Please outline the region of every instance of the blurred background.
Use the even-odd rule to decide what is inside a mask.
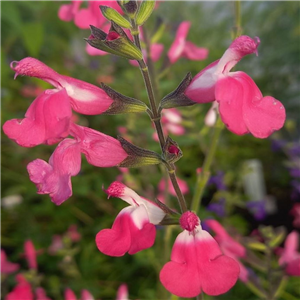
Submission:
[[[127,255],[120,258],[107,257],[98,251],[94,242],[96,233],[103,228],[110,228],[117,214],[126,205],[116,198],[108,199],[103,189],[118,178],[141,195],[153,200],[161,192],[158,184],[164,175],[163,170],[156,166],[130,170],[124,174],[117,168],[97,168],[89,165],[83,157],[80,175],[72,178],[73,196],[61,205],[56,206],[47,195],[36,195],[36,187],[29,179],[26,167],[28,163],[37,158],[48,160],[56,146],[38,146],[34,148],[22,148],[6,137],[2,132],[2,173],[1,246],[5,251],[10,261],[18,262],[23,270],[27,269],[26,261],[22,255],[25,240],[31,239],[37,250],[41,250],[38,256],[38,270],[41,284],[51,299],[63,299],[63,291],[68,286],[78,295],[82,289],[87,289],[98,299],[115,299],[118,287],[123,283],[128,284],[130,299],[168,299],[158,279],[158,274],[170,253],[161,253],[164,228],[160,228],[155,246],[133,256]],[[300,42],[299,2],[285,1],[241,1],[242,34],[260,37],[259,56],[246,56],[234,69],[244,71],[252,77],[264,95],[271,95],[282,102],[286,109],[287,117],[284,128],[267,139],[257,139],[250,135],[237,136],[227,130],[223,130],[212,167],[212,177],[205,192],[200,213],[201,220],[211,217],[232,228],[244,236],[248,236],[261,225],[282,226],[288,231],[298,230],[292,210],[295,204],[300,203],[299,159],[300,151],[300,101],[299,72]],[[90,35],[90,30],[77,28],[73,22],[64,22],[58,18],[59,7],[70,2],[31,1],[1,2],[1,26],[2,124],[9,119],[22,118],[30,104],[42,91],[51,87],[46,83],[35,78],[19,77],[14,81],[14,72],[9,68],[10,61],[18,61],[27,56],[35,57],[59,73],[98,85],[103,82],[125,95],[148,101],[139,69],[133,66],[126,60],[112,55],[91,56],[86,53],[84,39]],[[235,21],[234,2],[167,2],[161,2],[145,25],[148,34],[164,45],[164,51],[160,60],[155,63],[159,92],[161,98],[176,88],[187,72],[191,72],[193,76],[210,63],[221,57],[231,43]],[[185,156],[177,163],[178,177],[186,182],[189,190],[186,196],[188,203],[192,199],[196,176],[196,169],[201,167],[210,141],[212,129],[204,124],[204,117],[212,104],[204,104],[179,109],[185,134],[180,136],[170,135],[179,145]],[[159,145],[153,138],[154,129],[146,114],[110,116],[78,116],[80,123],[114,137],[119,134],[129,139],[136,145],[160,152]],[[166,66],[165,56],[173,41],[179,24],[187,19],[192,23],[187,39],[200,47],[208,48],[209,54],[206,60],[194,62],[181,57],[175,64]],[[75,225],[81,236],[80,240],[75,241],[66,240],[62,250],[52,253],[49,249],[54,235],[64,235],[71,225]],[[215,298],[222,299],[258,299],[239,281],[229,293]],[[3,296],[15,286],[14,276],[6,276],[1,284]],[[296,278],[291,278],[286,289],[292,295],[296,296]],[[176,199],[171,196],[170,203],[177,209]],[[254,170],[251,177],[247,169]],[[206,295],[205,299],[215,299]]]

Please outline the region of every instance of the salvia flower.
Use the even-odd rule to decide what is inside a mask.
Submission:
[[[17,274],[15,277],[17,284],[11,292],[6,295],[5,300],[14,300],[18,299],[27,300],[34,300],[34,295],[31,289],[30,283],[26,280],[24,276],[20,274]]]
[[[89,115],[94,115],[103,113],[109,108],[113,101],[101,88],[86,82],[60,74],[55,71],[37,59],[31,57],[27,57],[19,61],[14,61],[11,63],[11,67],[16,73],[15,78],[19,75],[23,75],[38,78],[54,86],[56,89],[47,90],[47,93],[56,93],[64,88],[69,98],[70,103],[73,110],[79,113]]]
[[[279,260],[279,265],[284,266],[287,274],[293,276],[300,276],[300,254],[297,250],[299,245],[299,235],[296,231],[292,231],[287,237],[284,244],[284,248]]]
[[[68,138],[60,142],[51,156],[48,163],[41,159],[37,159],[29,163],[27,167],[30,179],[36,185],[38,194],[49,194],[53,203],[59,205],[62,203],[72,195],[71,177],[78,174],[81,168],[81,159],[80,144],[75,140]]]
[[[7,260],[7,256],[4,250],[2,248],[1,251],[1,273],[2,275],[9,274],[16,272],[20,267],[20,265],[16,263],[13,263]]]
[[[208,49],[206,48],[198,47],[191,42],[186,40],[191,24],[189,21],[183,21],[179,26],[176,35],[175,39],[168,52],[168,56],[170,61],[172,64],[176,62],[180,57],[186,57],[187,59],[194,60],[203,60],[207,58],[208,54]]]
[[[24,251],[25,257],[27,261],[30,270],[31,269],[37,270],[38,265],[37,264],[37,253],[34,246],[33,242],[30,240],[26,240],[24,244]]]
[[[222,120],[228,129],[234,133],[240,135],[249,133],[258,138],[265,138],[272,134],[275,130],[279,130],[283,126],[285,119],[285,109],[281,102],[270,96],[263,97],[261,92],[249,75],[241,71],[233,72],[229,71],[245,56],[252,53],[257,53],[257,48],[260,42],[258,38],[255,40],[247,36],[241,36],[234,40],[221,58],[211,64],[195,76],[190,84],[185,91],[185,95],[191,100],[198,103],[204,103],[211,102],[216,100],[219,104],[219,112]]]
[[[241,263],[239,259],[241,258],[245,258],[246,256],[246,251],[245,247],[231,237],[220,223],[215,220],[211,219],[207,220],[205,220],[205,225],[207,226],[215,232],[215,234],[214,238],[218,243],[220,247],[224,254],[236,260],[240,267],[240,270],[239,279],[244,282],[247,282],[249,278],[249,273],[245,266]]]
[[[113,182],[105,192],[110,196],[121,198],[131,206],[129,206],[121,210],[114,222],[111,229],[104,229],[99,232],[96,237],[96,243],[99,250],[106,255],[115,256],[122,256],[127,252],[130,254],[134,254],[144,249],[152,247],[154,243],[156,234],[156,230],[154,225],[159,224],[165,216],[165,212],[159,208],[156,204],[140,196],[135,192],[120,182]]]
[[[223,255],[218,244],[208,232],[202,229],[199,218],[193,212],[187,211],[180,217],[180,224],[184,231],[177,236],[171,254],[171,261],[164,265],[160,273],[160,280],[166,289],[175,295],[181,297],[195,297],[203,292],[209,295],[219,295],[225,293],[235,285],[239,275],[239,265],[235,260],[227,256]]]

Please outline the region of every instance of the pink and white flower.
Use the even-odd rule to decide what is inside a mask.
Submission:
[[[11,67],[16,73],[15,78],[19,75],[23,75],[38,78],[53,85],[55,89],[45,91],[49,94],[55,94],[64,88],[69,98],[70,104],[73,110],[79,113],[89,115],[95,115],[100,114],[109,109],[113,101],[101,88],[86,82],[70,77],[58,73],[40,61],[34,58],[28,57],[19,61],[14,61],[11,63]]]
[[[78,174],[81,168],[81,159],[80,144],[75,140],[67,138],[61,141],[51,156],[48,163],[41,159],[37,159],[29,163],[27,166],[28,173],[31,181],[36,184],[38,194],[49,194],[51,198],[51,201],[58,205],[62,203],[72,195],[71,176],[74,176]]]
[[[54,93],[51,89],[45,91],[33,101],[26,113],[24,119],[14,119],[6,121],[3,126],[4,133],[11,139],[21,146],[26,147],[33,147],[42,144],[46,144],[50,145],[55,143],[68,136],[72,113],[69,98],[65,89],[64,88]]]
[[[184,231],[177,236],[171,254],[171,261],[164,265],[160,273],[160,280],[166,289],[175,295],[181,297],[195,297],[202,292],[213,296],[225,293],[234,286],[238,278],[239,272],[239,266],[237,262],[230,257],[223,255],[217,243],[210,234],[201,227],[199,218],[193,213],[189,211],[183,214],[180,219],[180,224]]]
[[[252,53],[257,53],[257,48],[260,42],[258,38],[255,40],[247,36],[241,36],[234,40],[221,58],[211,64],[195,76],[190,84],[185,91],[185,95],[194,102],[201,103],[211,102],[216,100],[219,104],[219,110],[221,118],[227,128],[235,134],[242,135],[250,132],[254,136],[258,138],[265,138],[272,134],[275,130],[279,130],[283,126],[285,119],[285,109],[281,102],[270,96],[263,97],[261,92],[249,75],[241,71],[233,72],[229,71],[245,56]]]
[[[99,167],[109,167],[116,166],[124,160],[128,155],[122,147],[119,141],[111,137],[100,132],[87,127],[80,126],[75,124],[71,124],[70,133],[77,141],[80,147],[80,151],[84,154],[88,162],[92,165]]]
[[[249,280],[249,273],[245,266],[241,263],[239,259],[241,258],[245,258],[246,256],[246,251],[245,247],[232,238],[221,224],[215,220],[211,219],[207,220],[205,220],[205,224],[214,231],[216,235],[215,234],[214,238],[218,243],[223,253],[228,256],[231,257],[236,260],[240,267],[240,271],[239,278],[241,281],[246,282]]]
[[[15,263],[13,263],[7,260],[7,256],[4,250],[2,248],[1,250],[1,274],[3,275],[7,275],[15,272],[19,270],[20,266],[19,264]]]
[[[206,48],[198,47],[190,41],[186,41],[186,37],[187,37],[191,24],[189,21],[185,21],[180,24],[178,29],[176,35],[175,39],[168,52],[168,56],[170,61],[172,64],[176,62],[180,57],[185,57],[190,60],[203,60],[207,58],[208,54],[208,49]]]
[[[284,244],[284,248],[280,256],[279,263],[279,265],[284,266],[287,274],[293,276],[300,276],[300,254],[297,250],[299,246],[299,235],[296,231],[292,231],[287,237]]]
[[[96,237],[96,243],[99,250],[106,255],[115,256],[122,256],[127,252],[130,254],[134,254],[142,250],[150,247],[154,244],[156,233],[155,225],[160,223],[165,216],[165,212],[159,208],[156,204],[147,199],[140,196],[135,192],[120,182],[113,182],[105,192],[110,196],[121,198],[131,206],[129,206],[121,210],[114,222],[111,229],[104,229],[99,232]]]

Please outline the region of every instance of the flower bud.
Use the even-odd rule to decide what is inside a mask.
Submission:
[[[124,12],[125,13],[131,18],[133,19],[135,15],[138,10],[138,5],[136,0],[131,0],[129,1],[118,1],[119,4]]]
[[[183,156],[182,152],[178,146],[179,145],[168,136],[166,140],[166,142],[164,146],[164,150],[165,160],[170,163],[173,163],[177,161]]]
[[[118,56],[124,57],[131,60],[141,60],[143,56],[142,57],[142,52],[138,49],[128,37],[122,28],[113,21],[111,23],[111,27],[108,34],[97,28],[91,25],[91,34],[89,38],[85,40],[93,47],[101,50],[106,52],[114,54]]]
[[[110,98],[114,100],[110,107],[109,108],[104,114],[110,115],[126,113],[133,113],[144,112],[148,109],[147,105],[143,102],[139,100],[132,98],[126,96],[119,93],[103,83],[101,83],[101,87],[106,93]]]
[[[104,17],[110,21],[112,21],[116,23],[118,25],[125,28],[130,28],[131,26],[130,22],[126,19],[118,12],[112,8],[107,6],[101,5],[100,4],[100,9]]]
[[[150,1],[144,0],[141,4],[138,12],[136,16],[136,24],[140,26],[144,24],[145,22],[150,16],[155,6],[155,1]]]
[[[128,167],[126,168],[135,167],[139,167],[149,165],[153,165],[158,164],[162,162],[162,159],[159,154],[156,153],[139,147],[132,144],[123,138],[119,136],[117,138],[121,144],[122,147],[128,155],[128,157],[121,162],[118,166],[121,167]]]
[[[170,108],[185,106],[190,106],[196,104],[187,97],[185,96],[184,92],[189,85],[192,80],[192,77],[190,71],[175,90],[164,97],[161,101],[160,105],[159,110],[163,110],[161,109],[165,108],[167,109]]]

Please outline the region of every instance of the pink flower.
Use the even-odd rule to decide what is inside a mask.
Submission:
[[[174,134],[179,136],[184,134],[185,132],[185,128],[181,125],[182,121],[182,117],[180,112],[175,108],[170,108],[172,109],[166,109],[162,111],[162,115],[161,122],[162,122],[164,126],[163,125],[164,134],[167,135],[170,133]],[[153,138],[154,140],[158,141],[158,138],[157,133],[154,133]]]
[[[293,227],[300,228],[300,203],[295,203],[293,206],[292,211],[291,209],[290,214],[294,216],[293,224],[295,226]]]
[[[156,234],[155,225],[160,223],[165,214],[156,204],[140,196],[132,190],[119,182],[113,182],[106,191],[107,195],[120,198],[129,204],[129,206],[121,210],[121,211],[116,218],[111,229],[104,229],[99,232],[96,237],[96,243],[99,250],[106,255],[115,256],[122,256],[127,252],[132,255],[144,249],[151,247],[154,243]]]
[[[78,12],[80,6],[82,2],[83,1],[72,1],[71,4],[65,4],[60,6],[58,14],[59,18],[64,21],[68,22],[73,20]]]
[[[239,272],[239,265],[235,260],[227,256],[223,255],[217,243],[210,234],[201,227],[199,218],[193,213],[189,211],[183,214],[180,219],[180,224],[184,231],[178,235],[174,244],[171,255],[171,261],[164,265],[160,273],[160,280],[166,289],[176,296],[183,297],[195,297],[202,292],[213,296],[225,293],[234,286],[238,278]]]
[[[260,42],[258,37],[256,41],[247,36],[241,36],[233,41],[220,60],[215,61],[195,76],[189,86],[185,91],[185,95],[194,102],[203,103],[211,102],[215,100],[219,103],[219,110],[221,118],[229,130],[238,135],[242,135],[250,132],[254,136],[258,138],[265,138],[272,134],[275,130],[279,130],[283,126],[285,119],[285,110],[281,102],[270,96],[264,97],[252,79],[246,73],[238,71],[234,72],[229,72],[237,63],[241,59],[248,54],[257,53],[257,48]]]
[[[69,288],[66,288],[64,294],[64,300],[77,300],[75,293]],[[84,289],[81,292],[81,299],[79,300],[94,300],[94,298],[90,292],[88,290]]]
[[[118,289],[117,294],[116,300],[128,300],[128,289],[126,284],[121,284],[123,285],[120,285]]]
[[[5,252],[2,248],[1,250],[1,274],[10,274],[16,272],[20,268],[19,264],[15,263],[13,263],[7,260],[7,257]]]
[[[24,119],[13,119],[4,123],[3,128],[4,133],[18,144],[24,147],[33,147],[40,144],[46,144],[50,145],[56,143],[67,136],[69,132],[70,121],[72,114],[69,98],[65,89],[63,89],[53,93],[53,90],[47,90],[35,99],[27,111]]]
[[[299,235],[296,231],[292,231],[287,237],[285,241],[283,252],[281,254],[279,261],[279,265],[284,266],[287,274],[293,276],[300,276],[300,254],[297,250],[299,245]]]
[[[56,205],[60,205],[62,203],[72,195],[71,176],[75,176],[79,173],[81,166],[81,159],[80,144],[75,140],[68,138],[59,143],[59,144],[51,156],[48,163],[40,159],[36,159],[27,165],[27,168],[29,175],[31,181],[37,185],[37,194],[49,194],[52,200]]]
[[[64,248],[63,240],[61,236],[59,235],[53,235],[52,238],[52,242],[50,246],[48,248],[48,252],[50,255],[54,255],[60,250]]]
[[[124,160],[128,155],[122,147],[119,141],[109,136],[95,130],[85,127],[73,124],[71,126],[70,134],[75,137],[78,142],[80,146],[80,151],[85,155],[88,162],[92,165],[99,167],[109,167],[116,166]]]
[[[211,107],[207,113],[205,117],[204,122],[206,126],[211,127],[215,125],[217,119],[218,103],[219,102],[214,101]]]
[[[37,253],[34,246],[33,242],[30,240],[26,240],[24,244],[24,247],[25,257],[27,261],[30,270],[31,269],[37,270]]]
[[[189,21],[185,21],[180,24],[178,29],[176,35],[175,39],[168,52],[168,56],[170,61],[172,64],[176,62],[180,57],[185,57],[191,60],[203,60],[207,58],[208,54],[208,49],[204,48],[200,48],[195,45],[191,42],[187,41],[186,40],[191,23]]]
[[[81,235],[78,231],[77,229],[77,225],[73,224],[72,226],[71,224],[67,231],[67,233],[66,233],[68,237],[73,241],[71,242],[77,242],[81,240]]]
[[[117,1],[88,1],[88,8],[84,8],[79,10],[75,16],[75,18],[74,22],[77,27],[84,29],[88,29],[90,25],[100,28],[107,22],[106,18],[103,16],[99,7],[101,5],[108,6],[115,9],[116,10],[120,13],[122,14],[123,13],[121,8],[120,7],[117,3]]]
[[[155,44],[151,44],[150,49],[150,57],[153,62],[155,62],[159,60],[163,51],[164,47],[162,44],[154,43]],[[135,60],[129,60],[130,64],[134,66],[139,66],[138,62]],[[142,51],[145,62],[147,62],[147,58],[146,51],[145,49],[142,49]]]
[[[182,193],[185,194],[186,194],[190,191],[189,190],[187,183],[183,180],[179,178],[177,178],[178,183]],[[168,180],[168,190],[171,195],[175,196],[177,195],[172,184],[171,180],[169,178]],[[166,181],[163,179],[162,178],[158,185],[159,191],[163,193],[165,190]]]
[[[5,300],[15,300],[19,299],[26,300],[34,300],[34,296],[32,292],[30,284],[27,282],[23,275],[19,274],[18,273],[15,277],[17,284],[11,292],[6,295]]]
[[[228,256],[236,260],[240,266],[240,270],[239,279],[244,282],[248,282],[249,273],[247,269],[245,267],[239,260],[239,258],[245,258],[246,256],[246,250],[244,246],[243,246],[232,238],[226,231],[222,226],[220,223],[215,220],[210,219],[205,221],[205,224],[211,228],[216,234],[214,237],[215,239],[218,243],[223,253]]]
[[[46,293],[44,289],[40,287],[39,287],[35,289],[36,298],[34,299],[39,300],[52,300],[46,296]]]
[[[81,114],[92,115],[100,114],[109,109],[113,101],[102,89],[89,83],[73,78],[59,74],[43,63],[35,58],[27,57],[18,62],[17,61],[11,62],[11,67],[16,73],[15,78],[19,75],[24,75],[38,78],[49,83],[55,87],[55,89],[46,91],[46,93],[52,94],[64,89],[68,95],[71,106],[73,110]]]

